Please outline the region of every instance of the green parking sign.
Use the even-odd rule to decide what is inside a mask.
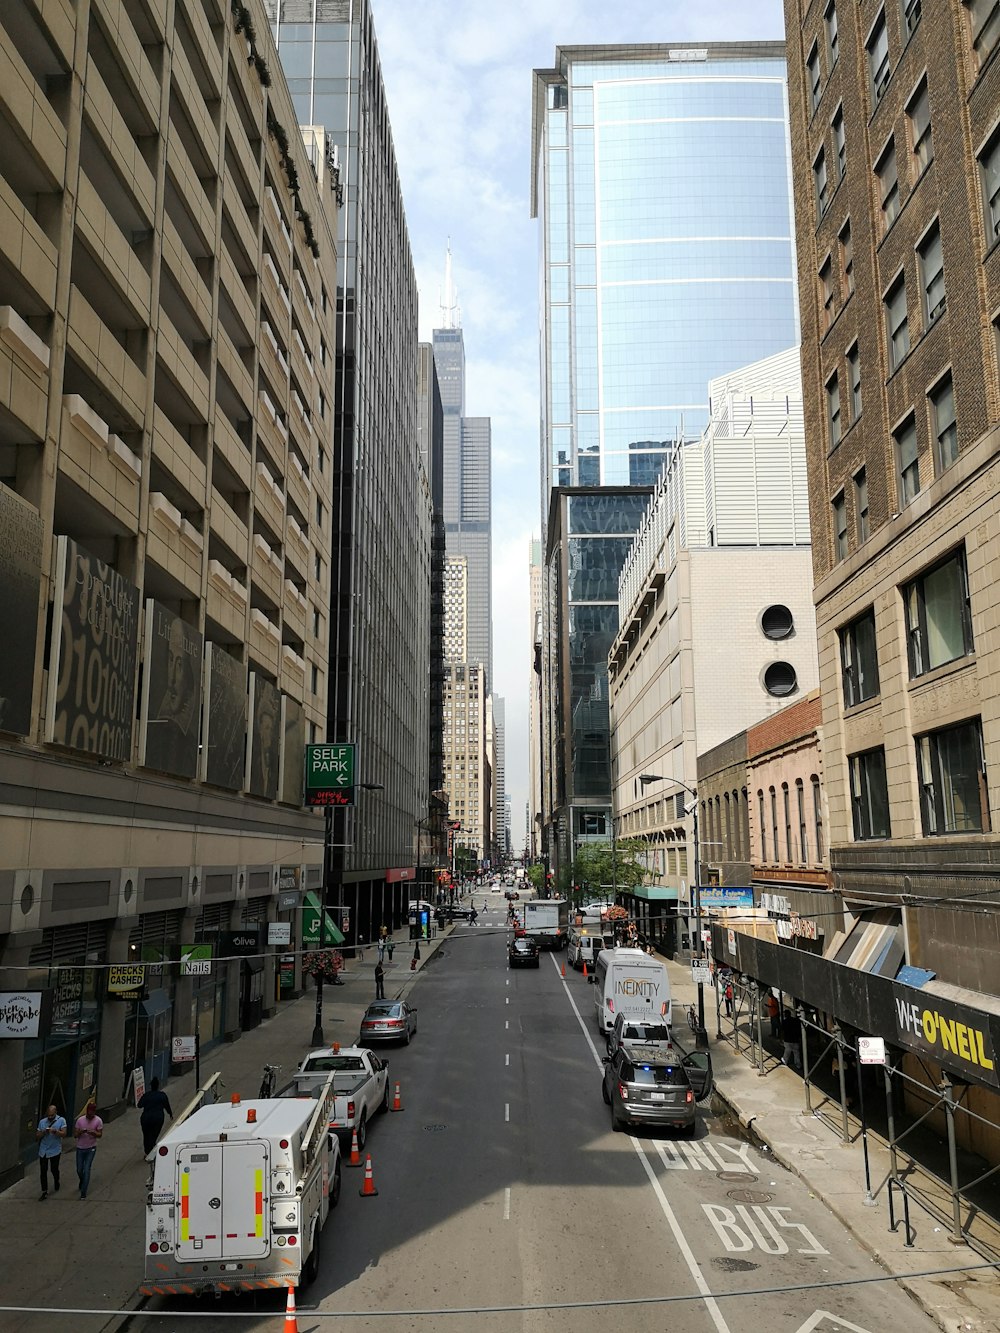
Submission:
[[[310,744],[305,746],[305,805],[322,807],[354,805],[355,794],[356,745],[352,743],[342,744]]]

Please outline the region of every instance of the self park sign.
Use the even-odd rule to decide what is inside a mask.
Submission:
[[[356,745],[352,743],[342,744],[309,744],[305,746],[305,805],[315,807],[353,806],[355,796]]]

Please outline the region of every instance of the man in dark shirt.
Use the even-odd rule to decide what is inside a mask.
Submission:
[[[137,1104],[140,1110],[140,1126],[143,1136],[143,1155],[147,1157],[154,1147],[164,1124],[165,1115],[173,1115],[168,1097],[160,1088],[159,1079],[155,1077],[151,1081],[150,1088],[143,1093]]]
[[[786,1009],[781,1022],[781,1035],[783,1043],[782,1063],[795,1069],[801,1071],[801,1055],[800,1051],[801,1027],[800,1021],[794,1011]]]

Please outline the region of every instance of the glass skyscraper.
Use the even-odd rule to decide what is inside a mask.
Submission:
[[[555,868],[567,865],[583,838],[608,836],[611,802],[607,652],[618,628],[617,581],[649,497],[631,489],[653,485],[674,442],[699,437],[709,418],[708,380],[798,343],[798,319],[784,48],[779,42],[677,47],[668,45],[559,47],[553,68],[534,71],[532,135],[532,210],[540,220],[542,524],[547,538],[542,744],[544,850]]]

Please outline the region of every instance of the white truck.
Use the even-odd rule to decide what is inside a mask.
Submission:
[[[569,909],[568,901],[561,899],[532,899],[525,902],[523,906],[525,933],[534,939],[540,948],[565,949],[568,937]]]
[[[671,1025],[671,999],[669,975],[663,961],[637,948],[620,947],[602,950],[596,960],[594,981],[596,1022],[599,1032],[605,1036],[611,1033],[620,1014],[636,1022]]]
[[[328,1129],[340,1136],[346,1147],[350,1147],[354,1130],[357,1130],[359,1150],[364,1148],[369,1124],[376,1113],[389,1110],[388,1064],[365,1047],[334,1045],[317,1049],[306,1055],[291,1082],[279,1095],[286,1097],[314,1096],[332,1074],[334,1094]]]
[[[341,1186],[341,1154],[338,1139],[329,1133],[328,1123],[335,1095],[331,1076],[315,1098],[242,1100],[235,1095],[229,1103],[201,1105],[202,1093],[181,1113],[158,1143],[152,1157],[152,1182],[147,1191],[145,1279],[140,1289],[146,1295],[189,1295],[308,1285],[319,1272],[321,1233],[331,1208],[338,1203]]]

